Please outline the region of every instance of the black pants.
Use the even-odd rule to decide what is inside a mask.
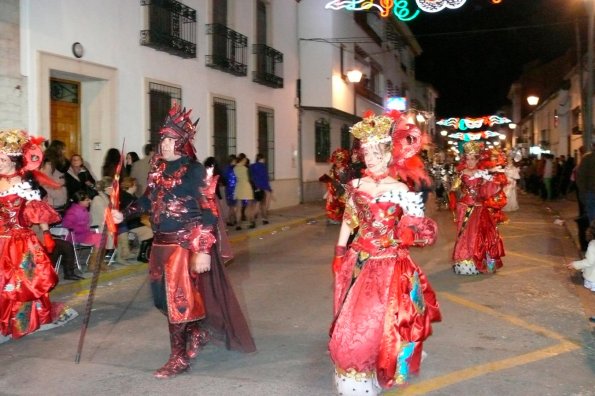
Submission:
[[[55,247],[53,251],[50,255],[50,258],[54,266],[61,255],[61,264],[63,268],[63,272],[65,275],[74,273],[76,267],[75,258],[74,247],[70,242],[60,239],[54,239]]]

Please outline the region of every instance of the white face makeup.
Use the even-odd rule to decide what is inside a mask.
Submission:
[[[373,145],[364,146],[363,149],[364,158],[366,165],[367,169],[374,174],[381,174],[385,172],[388,168],[388,163],[390,159],[390,152],[386,151],[382,145]]]
[[[171,161],[180,158],[180,155],[176,154],[175,151],[175,146],[176,140],[168,137],[165,137],[161,142],[161,153],[163,158],[167,161]]]
[[[9,175],[14,173],[16,168],[15,163],[11,160],[9,156],[3,153],[0,153],[0,175]]]

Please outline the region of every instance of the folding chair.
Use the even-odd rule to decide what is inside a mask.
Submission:
[[[80,243],[76,243],[76,237],[74,232],[62,226],[58,225],[50,228],[50,233],[54,236],[61,239],[69,241],[73,244],[74,250],[75,262],[79,271],[84,272],[84,267],[88,266],[88,261],[91,255],[94,246]],[[57,262],[56,267],[59,268],[59,264],[61,260],[61,256]],[[81,254],[86,251],[86,258]]]

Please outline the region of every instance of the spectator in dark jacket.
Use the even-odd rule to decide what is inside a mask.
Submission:
[[[258,204],[258,208],[257,217],[259,213],[262,218],[263,224],[269,224],[268,216],[268,212],[270,204],[272,192],[269,180],[268,169],[264,155],[259,153],[257,154],[255,162],[250,165],[250,171],[251,179],[254,185],[254,197]]]

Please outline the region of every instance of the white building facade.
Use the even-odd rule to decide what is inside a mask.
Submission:
[[[399,97],[420,110],[433,111],[436,95],[415,80],[415,59],[422,51],[408,27],[394,18],[382,18],[375,13],[327,10],[322,0],[25,0],[3,0],[0,4],[0,32],[5,39],[0,41],[0,127],[25,129],[36,135],[65,141],[69,154],[79,153],[98,177],[107,149],[114,148],[137,152],[141,157],[144,144],[158,141],[157,132],[167,111],[175,101],[193,110],[193,118],[200,117],[195,143],[199,160],[213,155],[223,168],[230,154],[244,153],[252,160],[258,152],[266,155],[273,191],[272,209],[322,199],[324,187],[317,179],[329,170],[328,158],[335,148],[351,146],[349,128],[368,109],[378,114],[384,112],[389,98]],[[364,72],[363,81],[357,84],[348,82],[344,75],[353,68]]]
[[[300,188],[297,158],[299,114],[295,104],[298,77],[297,20],[297,2],[284,0],[52,0],[4,0],[0,6],[0,27],[3,38],[0,74],[0,128],[22,128],[36,135],[65,141],[71,154],[80,153],[97,177],[107,149],[114,147],[120,149],[125,141],[125,151],[135,151],[141,155],[143,144],[158,140],[157,131],[166,111],[174,101],[193,109],[193,118],[200,117],[195,143],[199,159],[214,155],[223,168],[229,154],[245,153],[252,160],[259,151],[267,158],[274,193],[273,208],[299,204]]]
[[[377,114],[384,113],[389,97],[404,97],[410,107],[416,88],[414,59],[421,53],[421,49],[407,26],[393,18],[383,18],[375,13],[323,9],[321,0],[301,0],[299,5],[298,30],[300,69],[299,101],[301,117],[300,128],[301,143],[300,158],[302,166],[303,201],[321,200],[326,186],[318,181],[319,177],[329,171],[330,165],[327,161],[336,148],[351,148],[349,128],[365,111],[370,110]],[[363,80],[356,84],[349,82],[346,73],[354,68],[363,72]]]

